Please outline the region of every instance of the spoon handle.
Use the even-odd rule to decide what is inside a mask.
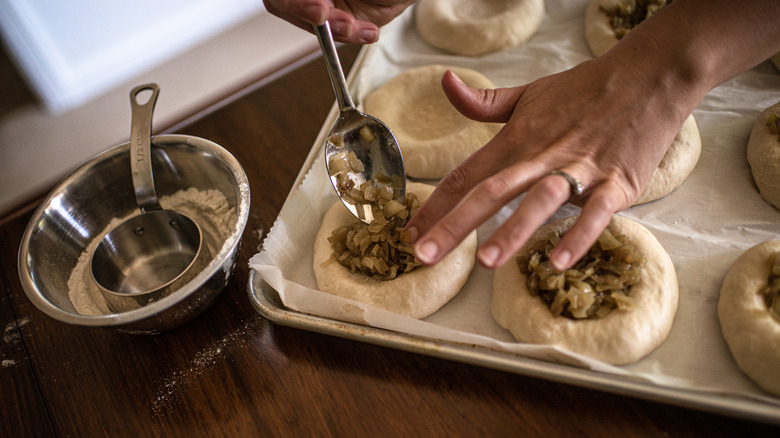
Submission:
[[[153,110],[159,93],[159,85],[151,83],[134,87],[130,93],[131,107],[132,111],[130,152],[132,179],[138,206],[142,212],[161,210],[155,190],[151,158],[151,138]],[[145,103],[139,102],[138,95],[145,90],[149,90],[153,93]]]
[[[314,25],[314,32],[317,37],[325,59],[327,68],[337,99],[340,110],[351,109],[355,109],[355,105],[349,92],[345,78],[338,56],[328,22],[326,22],[322,25]]]

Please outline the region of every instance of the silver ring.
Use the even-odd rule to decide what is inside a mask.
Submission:
[[[570,196],[567,202],[571,201],[574,197],[582,195],[584,188],[583,184],[578,180],[569,174],[563,171],[559,170],[554,170],[549,173],[549,175],[560,175],[566,179],[570,186]]]

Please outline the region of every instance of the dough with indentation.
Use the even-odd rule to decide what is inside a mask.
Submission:
[[[760,243],[745,251],[733,264],[724,278],[718,303],[718,314],[723,335],[739,368],[755,382],[769,392],[780,396],[780,322],[770,314],[763,297],[759,292],[767,283],[771,273],[771,267],[768,261],[772,254],[780,251],[780,241],[775,240]]]
[[[416,30],[423,40],[435,47],[458,55],[475,56],[517,46],[525,42],[537,31],[543,20],[545,12],[544,0],[419,0],[414,11],[414,22]]]
[[[554,316],[547,305],[539,298],[531,295],[526,284],[526,275],[521,272],[514,258],[496,271],[494,277],[492,310],[494,318],[502,327],[507,328],[518,341],[525,343],[554,345],[604,362],[618,365],[635,362],[657,348],[666,338],[671,330],[678,303],[678,286],[676,273],[670,257],[651,232],[638,223],[620,216],[613,216],[608,228],[615,235],[625,235],[630,243],[645,256],[646,262],[643,268],[641,282],[631,287],[630,296],[635,300],[636,308],[630,311],[614,310],[601,319],[574,320],[563,316]],[[545,225],[538,230],[528,242],[534,242],[555,232],[564,232],[570,228],[577,217],[570,217]]]
[[[313,267],[318,288],[322,291],[338,296],[415,318],[423,318],[433,313],[444,305],[458,293],[467,280],[474,266],[477,239],[475,230],[454,250],[436,265],[429,267],[419,267],[392,280],[386,281],[375,279],[359,273],[354,274],[337,262],[322,263],[329,260],[333,251],[328,239],[334,230],[341,226],[353,224],[357,220],[340,202],[336,202],[326,213],[315,239]],[[427,184],[407,182],[407,192],[415,193],[423,203],[435,188]]]
[[[603,7],[608,9],[624,2],[626,0],[591,0],[586,8],[585,19],[585,37],[592,54],[597,57],[605,53],[615,45],[619,41],[611,24],[608,15],[600,9]]]
[[[780,115],[780,101],[764,110],[757,118],[751,132],[747,147],[747,158],[755,182],[762,197],[776,208],[780,208],[780,135],[771,133],[767,122],[771,114]]]
[[[699,131],[695,120],[691,114],[679,130],[672,144],[656,170],[647,186],[634,205],[641,204],[655,200],[667,195],[680,186],[694,169],[700,157],[701,151],[701,141]],[[590,49],[594,56],[599,56],[611,49],[618,41],[607,14],[601,10],[602,7],[609,8],[622,3],[626,0],[591,0],[586,10],[585,23],[586,39]]]
[[[493,82],[476,70],[438,65],[428,65],[404,71],[369,94],[364,99],[365,112],[385,122],[394,133],[401,149],[407,175],[414,178],[438,179],[443,177],[474,152],[495,136],[504,124],[476,122],[460,114],[450,103],[441,87],[441,79],[446,70],[450,69],[467,84],[476,88],[494,88]]]

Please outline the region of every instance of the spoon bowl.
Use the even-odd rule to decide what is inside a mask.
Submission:
[[[361,195],[360,189],[367,183],[376,188],[386,188],[391,191],[393,199],[402,204],[406,193],[406,178],[403,158],[397,140],[389,127],[379,119],[361,112],[356,108],[348,89],[327,21],[324,25],[314,26],[314,32],[317,36],[323,53],[340,110],[340,114],[330,131],[325,144],[325,162],[332,183],[341,201],[357,218],[366,223],[370,223],[373,219],[372,204]]]

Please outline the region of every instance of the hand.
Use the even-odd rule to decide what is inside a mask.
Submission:
[[[606,55],[562,73],[542,78],[530,84],[514,88],[479,90],[468,87],[451,72],[445,74],[441,83],[452,104],[467,117],[484,122],[506,122],[505,127],[489,142],[443,179],[434,192],[409,223],[419,259],[426,264],[437,263],[470,232],[519,195],[526,193],[513,215],[478,248],[477,259],[487,268],[499,268],[520,249],[535,230],[570,198],[571,188],[565,177],[549,174],[554,170],[562,170],[580,180],[585,188],[583,195],[571,201],[583,207],[580,217],[551,254],[551,262],[556,269],[566,270],[585,254],[608,224],[613,213],[629,207],[640,195],[694,104],[675,108],[670,102],[688,102],[692,99],[668,99],[668,94],[654,82],[642,82],[644,63],[636,62],[615,63]]]
[[[518,195],[526,193],[515,212],[478,250],[477,259],[487,268],[500,268],[555,211],[569,199],[571,187],[564,177],[549,174],[557,169],[576,177],[586,187],[583,195],[571,201],[583,207],[579,218],[551,253],[551,264],[558,270],[566,270],[582,257],[609,223],[612,214],[628,207],[639,197],[685,119],[711,89],[780,51],[780,2],[761,0],[738,2],[726,0],[679,0],[659,10],[651,18],[627,34],[614,48],[601,57],[521,87],[491,90],[472,90],[448,72],[441,83],[452,104],[467,117],[486,122],[507,122],[504,128],[494,138],[443,179],[435,191],[408,224],[419,259],[426,264],[436,263],[470,232]]]
[[[596,59],[521,87],[492,90],[474,90],[464,85],[451,73],[446,74],[441,85],[456,109],[475,120],[507,123],[497,136],[448,175],[408,224],[419,259],[426,264],[436,263],[470,232],[518,195],[526,193],[515,212],[478,250],[477,259],[487,268],[501,267],[569,197],[572,189],[564,177],[549,174],[557,168],[580,180],[585,188],[583,195],[571,201],[583,207],[579,218],[550,254],[553,268],[566,270],[582,257],[608,224],[612,214],[628,207],[639,197],[683,122],[709,90],[780,51],[780,2],[764,0],[737,2],[726,0],[678,0],[663,8],[624,37],[613,49]]]
[[[332,1],[326,0],[263,0],[266,9],[273,14],[311,33],[312,25],[319,25],[328,21],[335,40],[343,43],[360,44],[368,44],[376,42],[379,37],[379,27],[389,22],[404,11],[415,0],[391,0],[381,1],[359,0],[355,1],[341,0]]]

